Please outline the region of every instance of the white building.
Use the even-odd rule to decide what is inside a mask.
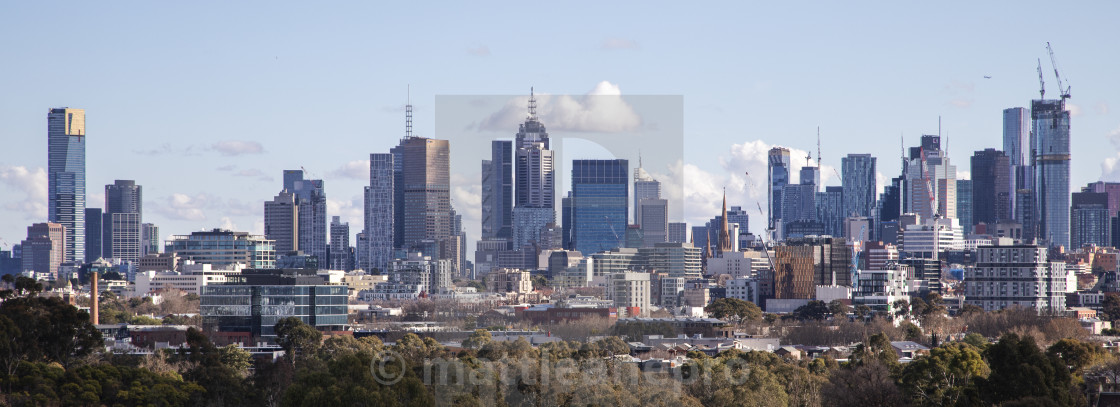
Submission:
[[[882,270],[857,270],[857,279],[852,296],[853,305],[866,305],[874,311],[891,313],[895,311],[893,303],[899,299],[910,300],[908,285],[908,266],[900,266],[896,264],[890,269]]]
[[[746,251],[742,252],[727,252],[717,257],[708,258],[706,275],[713,276],[727,274],[733,278],[746,277],[750,277],[761,271],[769,268],[769,263],[765,253],[758,251]]]
[[[607,291],[617,308],[637,307],[640,308],[640,312],[644,314],[649,312],[651,304],[651,299],[650,274],[641,272],[623,272],[609,275],[607,286]]]
[[[441,294],[449,292],[452,286],[451,279],[451,260],[434,260],[428,256],[413,252],[408,254],[408,258],[393,260],[389,265],[389,270],[387,282],[376,284],[371,293],[363,293],[362,298],[367,299],[413,299],[424,295]]]
[[[522,270],[510,269],[497,269],[486,275],[487,284],[489,291],[497,293],[503,293],[526,294],[531,293],[533,289],[530,272]]]
[[[759,278],[755,277],[738,277],[727,281],[726,286],[726,297],[751,302],[755,304],[760,304]]]
[[[940,252],[951,250],[963,250],[965,246],[962,230],[956,218],[939,218],[935,219],[925,220],[920,224],[907,226],[901,234],[900,245],[900,251],[920,257],[937,259]]]
[[[152,271],[136,272],[133,290],[133,296],[142,296],[161,289],[170,288],[177,289],[187,293],[200,294],[202,286],[213,284],[221,284],[226,282],[228,276],[240,274],[243,266],[236,263],[225,269],[214,269],[211,264],[200,264],[187,260],[181,266],[182,272],[162,271]]]
[[[976,266],[965,271],[965,303],[982,307],[987,311],[993,311],[1017,305],[1036,309],[1040,311],[1061,311],[1065,309],[1065,295],[1068,278],[1064,262],[1047,262],[1047,248],[1033,245],[1017,245],[1007,238],[999,238],[996,246],[989,246],[978,248]]]

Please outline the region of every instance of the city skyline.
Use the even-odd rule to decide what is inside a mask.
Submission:
[[[950,18],[965,29],[935,40],[924,38],[918,44],[950,61],[929,60],[930,69],[918,69],[905,64],[866,68],[868,76],[849,77],[855,65],[865,68],[855,53],[834,59],[836,72],[806,68],[782,75],[745,75],[753,79],[653,80],[656,75],[626,75],[624,68],[648,58],[690,53],[671,39],[621,20],[614,30],[603,21],[577,41],[566,42],[602,53],[594,57],[612,61],[619,66],[598,69],[572,69],[572,76],[557,79],[550,69],[571,68],[575,62],[557,62],[558,68],[531,68],[500,79],[492,77],[470,86],[426,69],[405,74],[402,66],[389,66],[382,78],[359,83],[377,94],[364,104],[349,104],[344,113],[364,117],[360,131],[343,130],[320,118],[337,103],[316,91],[318,97],[276,110],[268,95],[277,96],[277,89],[254,82],[222,92],[237,92],[239,102],[260,105],[272,121],[283,117],[289,130],[269,124],[254,129],[232,121],[228,102],[202,103],[199,94],[171,103],[161,94],[138,92],[139,79],[126,80],[125,95],[143,96],[129,100],[99,90],[94,82],[109,77],[102,67],[121,54],[91,59],[95,70],[82,74],[85,82],[61,87],[34,79],[40,74],[13,66],[13,75],[1,79],[12,97],[0,101],[0,134],[29,141],[12,144],[0,158],[1,203],[0,237],[8,244],[15,244],[28,224],[45,221],[46,158],[44,153],[42,110],[65,105],[88,110],[93,138],[87,148],[87,208],[105,199],[96,190],[115,179],[135,179],[149,191],[145,220],[160,225],[164,236],[230,225],[237,230],[262,233],[261,203],[273,197],[281,170],[306,166],[314,178],[331,182],[328,215],[361,225],[362,185],[368,185],[368,168],[352,165],[367,154],[387,150],[403,133],[400,106],[404,105],[405,93],[400,91],[411,82],[417,107],[417,132],[427,137],[456,139],[436,132],[436,99],[417,96],[491,92],[521,94],[534,85],[540,94],[618,94],[624,100],[638,94],[681,93],[686,99],[684,137],[702,142],[684,148],[685,169],[690,184],[683,219],[695,226],[717,214],[720,189],[728,187],[729,203],[751,209],[757,197],[739,173],[749,170],[764,202],[765,151],[778,144],[794,149],[791,172],[798,172],[800,155],[813,150],[816,124],[822,125],[823,157],[822,186],[837,185],[833,171],[845,154],[869,153],[879,159],[879,190],[898,174],[897,146],[900,132],[906,146],[916,145],[919,134],[937,134],[937,117],[942,116],[949,151],[953,163],[966,163],[973,153],[988,147],[1001,148],[1003,108],[1028,107],[1037,94],[1036,57],[1046,60],[1044,41],[1051,41],[1073,86],[1071,192],[1101,176],[1116,156],[1107,135],[1118,126],[1115,114],[1107,111],[1117,86],[1103,75],[1111,65],[1090,47],[1102,44],[1076,26],[1067,32],[1017,36],[1013,44],[979,22],[996,11],[984,5],[974,15]],[[468,62],[463,73],[503,63],[513,43],[483,34],[460,49],[439,48],[439,56]],[[309,74],[284,64],[315,49],[303,42],[286,47],[266,47],[273,59],[255,52],[247,66],[276,66],[270,75],[287,81],[311,81]],[[480,220],[472,209],[478,180],[471,176],[453,196],[471,240],[477,239]],[[174,127],[151,125],[150,118],[125,112],[136,111],[136,102],[165,104],[181,113]],[[904,114],[886,104],[899,104],[880,91],[878,101],[852,91],[898,85],[900,81],[925,83],[921,86],[904,86],[913,96],[906,96]],[[779,40],[755,52],[743,46],[742,54],[773,55],[772,46],[786,44],[837,58],[831,40],[816,46],[802,38]],[[18,38],[68,35],[70,28],[51,34],[28,25],[35,20],[9,21],[3,32],[42,33]],[[899,26],[900,22],[880,21],[870,25],[869,31],[849,33],[840,37],[868,38],[869,33]],[[788,120],[768,124],[757,120],[785,110],[812,124]],[[760,125],[746,132],[732,128],[740,111]],[[787,87],[798,75],[828,73],[810,85]],[[236,79],[211,71],[192,81],[200,89],[215,89],[198,78]],[[852,107],[822,104],[836,92],[851,99]],[[877,108],[879,124],[855,116],[856,109]],[[301,141],[314,134],[327,134],[332,142],[319,147]],[[179,44],[191,53],[209,45],[205,37]],[[149,80],[156,71],[142,63],[131,71]],[[38,55],[13,38],[15,56]],[[159,90],[175,94],[182,85],[157,80]],[[1086,20],[1100,13],[1074,10],[1065,18]],[[976,58],[1000,39],[998,57]],[[573,127],[541,118],[552,133]],[[362,141],[343,155],[328,148]],[[765,97],[767,106],[729,100]],[[185,177],[176,168],[191,166],[201,177]],[[772,60],[777,67],[796,63],[798,56]],[[822,102],[794,102],[791,97],[813,95]],[[118,38],[123,33],[91,33],[94,39]],[[554,50],[557,56],[573,55],[575,45]],[[1052,94],[1055,87],[1047,62],[1042,62]],[[723,28],[745,34],[766,27]],[[945,68],[960,61],[977,61],[965,67]],[[348,105],[349,93],[338,94],[337,102]],[[767,73],[776,68],[750,68],[748,72]],[[758,232],[766,222],[752,222],[752,232]],[[150,40],[135,39],[137,46],[150,47]],[[469,163],[476,171],[481,156]],[[232,61],[241,58],[227,55],[218,59]],[[235,37],[234,44],[244,44],[245,37]],[[441,35],[422,38],[425,44]],[[20,11],[37,16],[34,8]],[[973,38],[976,45],[958,39]],[[100,49],[96,44],[81,52]]]

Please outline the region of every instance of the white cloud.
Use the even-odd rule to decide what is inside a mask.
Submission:
[[[1082,113],[1082,108],[1078,105],[1068,102],[1066,104],[1066,110],[1069,111],[1071,116],[1074,117],[1080,116]]]
[[[603,80],[585,95],[577,98],[567,95],[537,95],[538,115],[543,123],[551,130],[560,131],[611,133],[631,132],[641,126],[643,120],[624,99],[619,86]],[[527,113],[528,95],[512,99],[500,110],[485,118],[478,127],[479,130],[506,131],[511,128],[516,128],[519,123],[523,121]]]
[[[220,228],[223,229],[232,230],[236,231],[238,229],[235,223],[228,217],[222,217],[220,223]]]
[[[345,178],[361,180],[369,180],[369,160],[355,160],[349,162],[330,172],[328,175]]]
[[[639,44],[635,41],[630,39],[616,38],[609,38],[604,40],[602,44],[602,49],[613,50],[618,50],[629,49],[634,50],[639,49]]]
[[[360,232],[364,224],[364,200],[362,196],[357,195],[348,200],[337,200],[327,199],[327,204],[328,222],[332,216],[339,216],[342,222],[349,222],[352,233]]]
[[[1101,164],[1101,169],[1102,173],[1100,179],[1102,181],[1107,181],[1111,182],[1120,181],[1120,155],[1120,151],[1111,157],[1105,159]],[[1114,146],[1120,148],[1120,127],[1118,127],[1110,132],[1107,137]]]
[[[173,220],[201,221],[207,219],[205,209],[211,208],[213,204],[211,198],[203,193],[197,194],[192,196],[182,193],[173,193],[172,195],[153,201],[155,212]]]
[[[968,170],[962,170],[958,168],[957,172],[957,176],[956,176],[958,180],[970,180],[971,178],[971,172]]]
[[[264,152],[263,146],[259,143],[254,141],[223,141],[212,144],[209,149],[220,153],[225,156],[236,156],[248,154],[259,154]]]
[[[469,229],[468,235],[472,235],[473,228],[477,225],[480,229],[481,215],[481,187],[480,183],[481,177],[480,173],[475,173],[468,176],[456,173],[452,175],[451,180],[452,189],[451,194],[452,203],[457,213],[461,215],[464,229]]]
[[[8,196],[22,195],[22,199],[2,203],[5,209],[24,213],[26,219],[45,219],[47,215],[47,197],[48,179],[44,168],[38,167],[32,169],[22,166],[0,166],[0,183],[4,184],[8,191],[19,191],[15,194],[4,194]]]
[[[479,45],[478,47],[468,48],[467,53],[474,56],[485,57],[492,55],[489,49],[486,45]]]

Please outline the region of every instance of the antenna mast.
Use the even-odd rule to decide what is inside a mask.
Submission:
[[[412,121],[412,117],[413,107],[410,101],[410,85],[408,85],[408,90],[405,109],[406,117],[406,131],[405,138],[408,139],[412,138],[412,128],[413,130]]]
[[[817,167],[820,168],[821,166],[821,151],[820,134],[820,130],[818,125],[817,130],[817,147],[818,151],[817,162]]]
[[[535,96],[534,88],[532,86],[530,96],[528,103],[528,110],[530,119],[536,119],[536,112],[537,106]]]

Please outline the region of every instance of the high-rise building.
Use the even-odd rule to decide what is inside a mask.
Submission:
[[[957,218],[956,166],[952,165],[945,151],[941,149],[941,136],[922,135],[920,147],[911,147],[908,160],[904,162],[904,174],[906,181],[906,187],[904,193],[905,212],[917,214],[924,218],[931,218],[935,215],[952,218]]]
[[[141,255],[145,256],[149,254],[156,254],[160,253],[161,241],[159,235],[159,227],[152,223],[143,223],[141,226]]]
[[[872,212],[875,206],[877,186],[876,158],[868,154],[850,154],[842,159],[842,194],[843,204],[842,217],[872,217]]]
[[[503,238],[512,239],[513,177],[513,141],[496,140],[491,143],[491,159],[482,161],[482,200],[481,204],[482,216],[482,225],[481,234],[483,239]]]
[[[364,247],[364,261],[359,267],[369,272],[376,270],[384,273],[393,258],[394,238],[397,229],[394,225],[395,219],[395,204],[394,197],[395,191],[394,154],[370,154],[370,185],[365,188],[364,213],[364,231],[365,243],[359,241],[359,247]]]
[[[1076,250],[1086,245],[1107,246],[1111,244],[1110,218],[1108,206],[1108,193],[1076,192],[1072,194],[1072,205],[1070,209],[1071,228],[1070,233],[1070,249]]]
[[[103,251],[103,257],[136,262],[142,255],[142,187],[131,180],[115,180],[113,184],[105,185],[105,210],[103,216],[103,237],[102,241]]]
[[[103,229],[102,226],[103,214],[101,208],[86,208],[84,217],[85,225],[85,263],[92,263],[102,256],[103,251],[102,246]]]
[[[1003,109],[1003,151],[1008,157],[1008,176],[1010,204],[1010,213],[1014,216],[1017,212],[1016,202],[1018,201],[1017,194],[1020,189],[1029,189],[1033,188],[1029,174],[1032,163],[1031,158],[1030,135],[1031,127],[1030,110],[1020,107]],[[1021,222],[1017,217],[1016,221]]]
[[[668,235],[667,242],[672,243],[684,243],[689,241],[688,236],[688,225],[684,222],[670,222],[668,225]]]
[[[818,192],[815,203],[816,207],[816,219],[823,227],[824,234],[836,237],[844,237],[843,229],[844,219],[857,216],[840,212],[846,207],[845,205],[845,187],[839,186],[827,186],[824,192]]]
[[[275,242],[275,249],[279,254],[284,255],[300,250],[299,242],[300,227],[299,218],[300,206],[294,193],[284,190],[279,193],[273,200],[264,202],[264,234],[266,238]]]
[[[783,218],[782,204],[783,202],[783,188],[790,183],[791,171],[790,150],[780,147],[775,147],[770,150],[768,154],[767,196],[768,208],[768,229],[774,229],[778,226],[777,222]]]
[[[786,244],[774,247],[774,272],[773,277],[774,299],[814,299],[816,285],[851,285],[851,249],[843,238],[808,238],[787,240]]]
[[[402,248],[407,248],[427,240],[438,242],[452,236],[452,211],[450,199],[450,154],[449,141],[417,137],[402,139],[399,148],[403,162],[402,185],[395,185],[395,189],[403,189],[403,223],[404,221]],[[423,253],[436,259],[438,253]]]
[[[637,205],[638,212],[641,218],[636,219],[642,231],[643,242],[642,246],[649,247],[659,243],[663,243],[668,242],[668,200],[657,198],[644,198]]]
[[[976,151],[971,158],[971,174],[973,183],[972,196],[972,223],[960,223],[966,230],[973,225],[981,223],[992,224],[1011,221],[1013,217],[1012,206],[1013,197],[1010,191],[1010,158],[1001,151],[989,148],[981,151]]]
[[[85,162],[86,140],[85,113],[84,109],[58,108],[51,108],[48,115],[48,221],[57,223],[65,227],[67,239],[64,245],[64,262],[79,262],[85,260],[85,201],[86,197]]]
[[[572,216],[571,249],[589,254],[621,247],[628,222],[628,187],[627,183],[628,161],[624,159],[612,160],[573,160],[571,184]]]
[[[32,272],[50,279],[58,279],[60,266],[65,262],[65,246],[67,230],[62,224],[50,222],[36,223],[27,228],[27,238],[19,244],[22,249],[22,272]]]
[[[1089,192],[1106,193],[1108,196],[1108,202],[1109,216],[1117,216],[1118,212],[1120,212],[1120,182],[1111,182],[1099,181],[1097,182],[1089,183],[1087,186],[1082,188],[1081,192]]]
[[[304,179],[304,170],[285,170],[283,174],[284,181],[283,190],[294,194],[299,209],[298,214],[298,250],[317,257],[319,260],[318,264],[323,267],[327,266],[328,253],[327,222],[327,210],[324,184],[323,180]]]
[[[1031,141],[1034,169],[1034,188],[1037,204],[1039,238],[1048,242],[1051,247],[1068,246],[1070,242],[1069,236],[1070,178],[1070,113],[1065,106],[1065,98],[1057,100],[1033,100],[1031,111],[1032,124]]]
[[[330,228],[330,233],[331,237],[330,244],[330,269],[349,271],[353,269],[351,258],[349,223],[342,223],[339,216],[333,216]]]
[[[974,188],[974,180],[957,180],[957,199],[958,217],[962,230],[965,235],[971,233],[973,224],[979,223],[974,220],[974,213],[975,203],[973,199],[975,195]]]
[[[516,159],[516,183],[513,215],[513,246],[515,250],[540,240],[540,230],[551,223],[555,223],[555,163],[555,152],[550,149],[550,140],[545,127],[536,116],[536,101],[531,91],[526,121],[519,126],[519,130],[515,137]]]

